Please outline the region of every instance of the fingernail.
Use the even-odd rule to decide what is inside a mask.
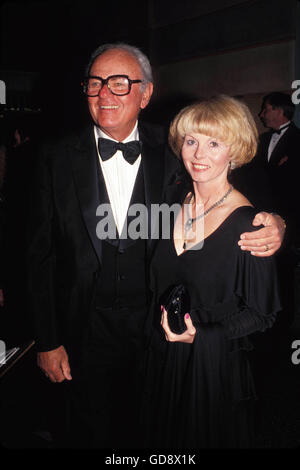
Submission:
[[[187,319],[191,318],[190,317],[190,316],[187,312],[185,315],[186,320]]]

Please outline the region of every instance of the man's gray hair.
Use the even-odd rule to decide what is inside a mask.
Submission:
[[[88,64],[86,68],[86,76],[88,76],[91,68],[96,58],[105,52],[109,50],[117,49],[125,51],[133,56],[137,61],[141,68],[143,76],[143,81],[146,83],[153,82],[153,78],[151,66],[149,60],[145,54],[138,48],[125,43],[109,43],[100,46],[92,53]]]

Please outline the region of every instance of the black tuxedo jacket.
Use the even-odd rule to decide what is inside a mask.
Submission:
[[[257,154],[256,158],[259,163],[266,167],[270,171],[274,170],[282,171],[286,171],[287,168],[291,168],[294,164],[298,163],[300,148],[300,129],[296,127],[292,121],[289,127],[280,139],[274,149],[268,163],[268,149],[272,135],[272,131],[265,132],[260,136]],[[284,156],[288,158],[283,161]]]
[[[292,122],[287,130],[277,143],[268,162],[268,148],[272,135],[271,131],[264,133],[260,137],[257,154],[254,160],[257,164],[262,166],[269,176],[271,185],[274,202],[273,206],[275,211],[287,219],[288,231],[290,229],[295,233],[299,231],[299,194],[298,185],[299,187],[300,157],[300,129]]]
[[[96,208],[103,202],[99,198],[98,158],[92,125],[80,135],[67,138],[58,144],[49,144],[42,153],[37,165],[34,188],[32,195],[29,237],[30,242],[28,263],[29,277],[30,306],[34,316],[37,344],[39,351],[47,351],[63,345],[69,350],[75,347],[80,349],[84,334],[92,307],[92,302],[97,275],[101,269],[102,255],[102,241],[96,237],[96,227],[97,223]],[[164,197],[164,188],[175,179],[178,164],[173,154],[167,151],[163,131],[152,126],[139,124],[139,133],[142,144],[142,163],[145,191],[145,201],[148,209],[153,204],[161,204]],[[147,259],[151,257],[155,242],[149,238],[147,242]]]

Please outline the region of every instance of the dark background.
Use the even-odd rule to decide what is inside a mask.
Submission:
[[[216,0],[209,2],[194,0],[132,0],[128,1],[78,0],[8,1],[1,3],[0,16],[0,78],[7,83],[7,102],[6,121],[18,119],[24,115],[40,125],[43,121],[51,133],[63,132],[67,129],[80,127],[88,118],[85,102],[80,85],[90,53],[102,43],[119,41],[137,45],[149,56],[156,76],[160,68],[181,62],[183,67],[186,60],[219,55],[231,51],[245,50],[269,44],[277,44],[294,40],[296,36],[296,0]],[[168,91],[165,84],[160,84],[158,78],[151,106],[143,114],[152,121],[168,121],[180,107],[199,96],[189,95],[178,87],[172,97],[164,98]],[[263,92],[259,87],[259,76],[257,76],[257,92]],[[192,77],[186,76],[188,82]]]
[[[7,88],[7,107],[28,107],[38,110],[39,117],[54,131],[80,126],[87,118],[85,102],[80,85],[90,53],[103,42],[123,41],[138,45],[148,52],[147,28],[147,2],[135,1],[78,1],[59,0],[34,2],[16,1],[2,3],[0,15],[1,27],[1,45],[0,68],[3,72]],[[28,79],[29,83],[26,90],[22,86]],[[10,117],[19,113],[15,111],[10,113]],[[33,117],[34,113],[27,112],[27,116]]]
[[[204,82],[213,81],[219,64],[226,62],[235,79],[229,92],[235,95],[237,82],[244,83],[243,96],[256,116],[258,111],[262,95],[273,90],[274,82],[278,88],[277,75],[285,77],[280,86],[281,91],[289,90],[292,80],[299,78],[300,67],[297,40],[296,0],[130,0],[82,0],[8,1],[0,3],[0,79],[5,81],[7,89],[7,104],[0,106],[0,125],[8,135],[17,127],[28,128],[31,137],[43,140],[44,136],[61,134],[79,128],[90,120],[80,84],[91,52],[102,43],[121,41],[138,46],[148,55],[153,66],[155,79],[155,92],[151,104],[143,113],[144,118],[165,125],[183,105],[205,94],[201,88],[195,94],[195,76],[204,77]],[[51,448],[51,420],[56,414],[56,384],[50,384],[36,368],[36,350],[32,350],[10,370],[0,383],[0,443],[6,448]],[[282,351],[272,350],[271,359],[260,356],[268,372],[262,392],[265,421],[261,424],[259,441],[264,448],[300,447],[299,370],[290,361],[292,340],[299,338],[300,328],[284,341]],[[30,182],[31,161],[19,155],[12,172],[16,177],[11,193],[15,195],[17,222],[22,229],[21,215],[26,220],[27,210],[22,183]],[[0,308],[0,315],[13,318],[14,331],[22,337],[23,308],[8,311]],[[13,279],[20,272],[22,245],[22,236],[16,253],[15,246],[11,259]],[[222,93],[228,78],[219,65],[220,74],[217,91]],[[24,305],[23,297],[14,289],[12,298]],[[264,64],[260,50],[266,47],[270,53]],[[297,317],[300,325],[300,294],[298,294]],[[234,62],[235,57],[244,58],[241,65]],[[174,70],[182,71],[178,81]],[[21,339],[13,342],[11,347],[21,343]],[[0,339],[6,339],[0,327]],[[248,81],[248,70],[254,78]],[[17,322],[11,312],[20,316]],[[189,73],[183,73],[189,63]],[[46,394],[52,398],[45,403]],[[235,74],[239,66],[241,75]],[[173,93],[168,94],[169,84]],[[300,267],[297,272],[299,285]]]

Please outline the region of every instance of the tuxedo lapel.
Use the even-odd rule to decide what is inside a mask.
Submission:
[[[154,203],[161,203],[162,199],[164,175],[164,155],[165,143],[155,138],[155,133],[151,134],[151,129],[142,124],[139,128],[140,139],[142,143],[142,160],[145,189],[145,198],[147,207]]]
[[[255,158],[257,162],[261,165],[266,167],[268,164],[268,150],[272,134],[271,132],[267,132],[260,135],[258,148],[256,157]]]
[[[169,205],[177,204],[182,205],[185,198],[188,192],[192,190],[192,185],[187,182],[188,181],[182,180],[178,180],[180,181],[175,181],[174,183],[167,186],[165,192],[165,202]]]
[[[99,187],[98,168],[98,159],[94,135],[93,128],[92,126],[84,132],[76,145],[71,150],[71,161],[73,172],[74,181],[83,218],[85,223],[93,246],[100,262],[101,262],[102,245],[100,240],[97,236],[96,230],[98,221],[96,214],[96,212],[100,202]]]
[[[278,166],[279,161],[286,155],[287,145],[291,136],[292,132],[293,134],[292,123],[277,143],[271,155],[270,159],[269,164],[273,166]]]
[[[164,161],[165,143],[155,138],[155,132],[142,125],[139,128],[139,133],[142,144],[142,160],[145,194],[145,202],[148,213],[148,237],[147,241],[148,251],[152,248],[153,242],[151,234],[155,232],[155,228],[150,224],[154,222],[151,217],[151,211],[154,205],[160,205],[163,201]]]

